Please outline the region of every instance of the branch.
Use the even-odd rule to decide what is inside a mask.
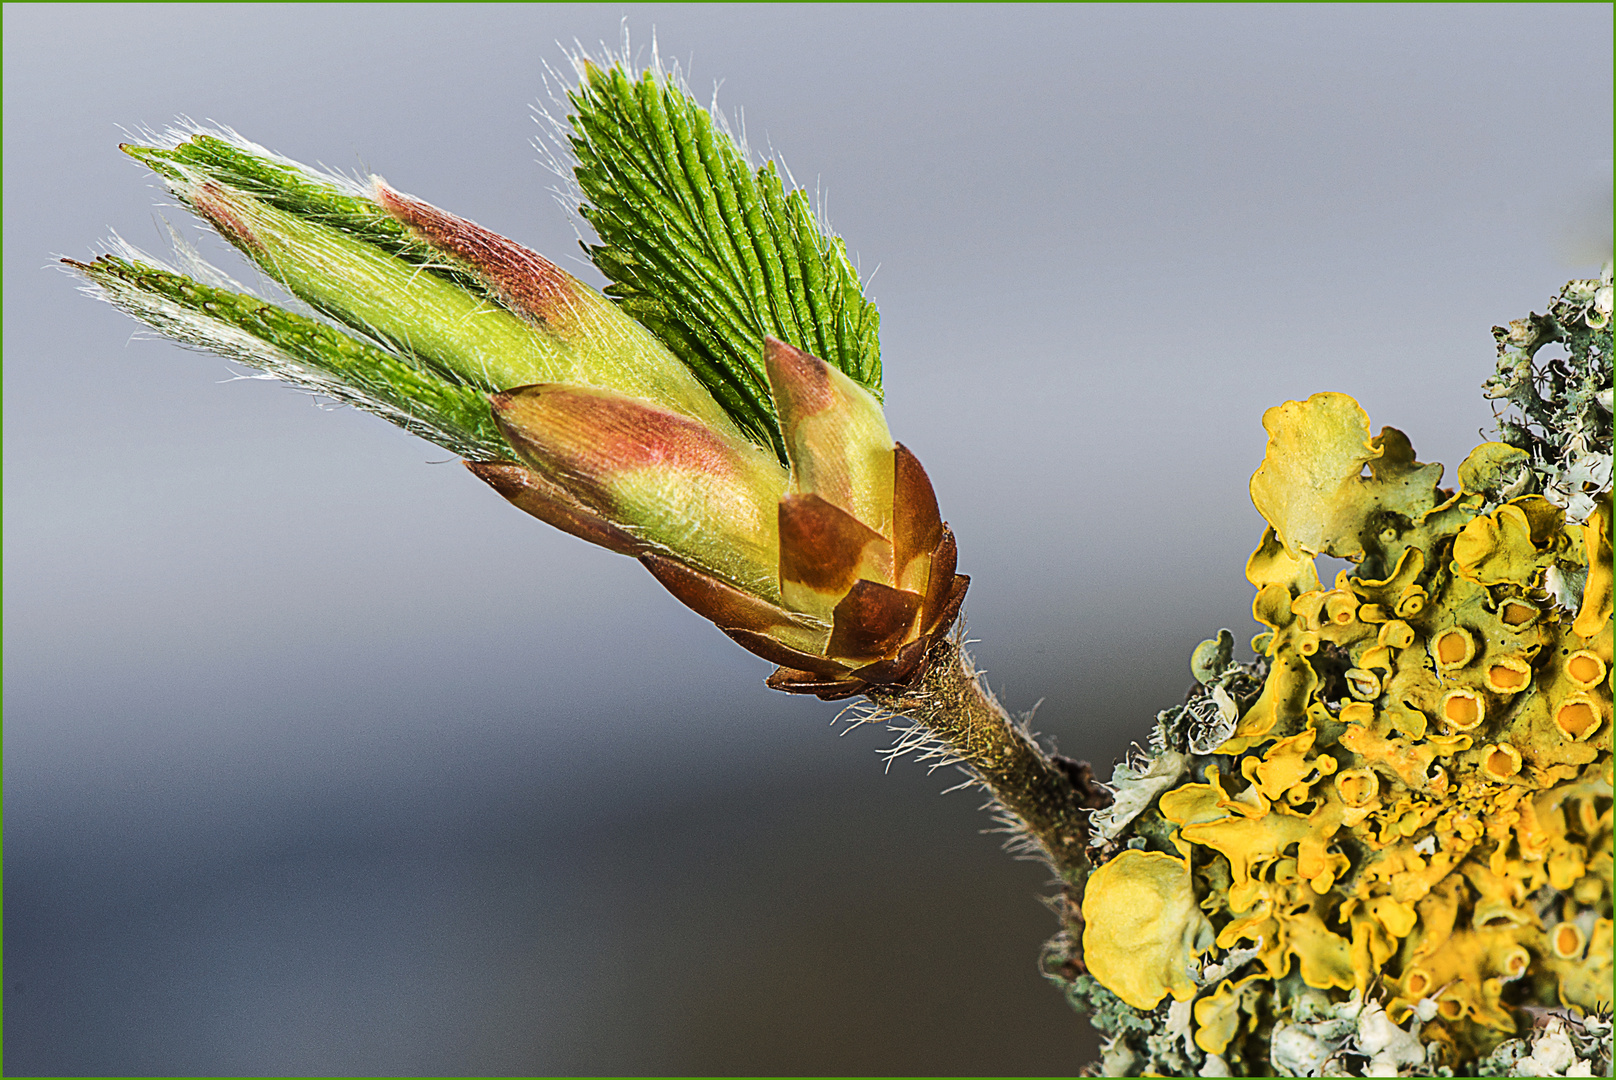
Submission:
[[[912,689],[871,688],[867,695],[886,715],[911,719],[947,748],[943,755],[959,765],[986,788],[1013,825],[1036,843],[1036,851],[1055,869],[1066,888],[1078,896],[1090,864],[1086,851],[1089,832],[1088,811],[1106,800],[1086,783],[1086,768],[1044,752],[1021,723],[1014,720],[984,684],[969,656],[954,639],[943,639],[933,646],[923,678]]]

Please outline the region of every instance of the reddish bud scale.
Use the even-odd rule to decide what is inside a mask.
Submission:
[[[945,530],[929,478],[914,455],[899,442],[894,451],[894,574],[898,586],[920,590],[929,575],[930,556],[942,542]],[[951,562],[947,573],[952,573],[953,567]]]
[[[490,400],[496,419],[517,449],[590,482],[630,469],[660,466],[705,474],[720,482],[738,478],[734,449],[701,424],[680,415],[635,400],[561,385],[541,384],[491,395]]]
[[[829,410],[837,404],[838,398],[830,377],[831,368],[818,358],[771,337],[766,339],[764,353],[765,366],[779,414],[800,420]]]
[[[470,264],[511,309],[541,324],[565,340],[577,332],[577,305],[586,292],[581,283],[539,254],[507,238],[428,204],[397,192],[379,178],[373,178],[374,197],[381,206],[434,247]]]
[[[892,531],[894,468],[894,445],[879,404],[869,392],[819,358],[770,337],[764,343],[764,363],[793,472],[793,491],[818,495],[889,539]]]
[[[190,201],[195,210],[204,217],[228,240],[244,248],[260,254],[265,251],[265,246],[249,227],[231,204],[227,192],[211,182],[205,182],[191,192]]]
[[[640,556],[646,549],[646,545],[584,505],[563,488],[538,473],[520,466],[467,461],[467,468],[521,510],[567,533],[621,554]]]
[[[642,542],[642,550],[658,550],[772,603],[779,599],[777,573],[779,550],[775,507],[787,479],[772,454],[748,443],[726,437],[689,418],[652,404],[603,390],[542,383],[490,396],[495,422],[519,457],[560,485],[601,518]]]
[[[778,515],[781,541],[780,574],[783,595],[803,609],[823,608],[827,613],[860,577],[891,577],[891,547],[885,537],[816,494],[789,495],[780,501]]]
[[[922,597],[917,593],[896,589],[864,578],[854,583],[836,607],[833,633],[827,647],[828,655],[873,661],[884,657],[904,642],[921,608]]]
[[[640,556],[643,564],[676,598],[711,621],[750,650],[778,663],[815,662],[826,640],[826,629],[823,623],[786,610],[763,599],[717,580],[680,562],[655,553]],[[837,670],[839,665],[828,663],[827,671]]]

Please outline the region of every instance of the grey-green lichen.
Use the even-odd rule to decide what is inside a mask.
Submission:
[[[1479,1063],[1476,1071],[1479,1076],[1543,1077],[1556,1076],[1610,1076],[1612,1064],[1612,1018],[1609,1012],[1579,1017],[1571,1012],[1545,1014],[1538,1017],[1529,1035],[1501,1043],[1487,1059]]]
[[[1593,510],[1595,493],[1610,486],[1612,469],[1612,266],[1607,263],[1600,278],[1570,281],[1551,303],[1547,314],[1533,314],[1493,329],[1498,355],[1496,373],[1483,384],[1484,395],[1508,406],[1498,421],[1499,440],[1527,454],[1497,495],[1499,502],[1525,494],[1539,494],[1565,511],[1568,522],[1582,524]]]

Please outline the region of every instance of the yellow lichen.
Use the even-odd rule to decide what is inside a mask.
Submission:
[[[1275,653],[1268,678],[1260,695],[1239,720],[1233,736],[1217,750],[1227,754],[1238,753],[1264,740],[1277,730],[1289,730],[1304,716],[1308,700],[1317,688],[1319,676],[1298,647],[1292,627],[1288,627],[1275,639]]]
[[[1239,1030],[1243,1013],[1250,1014],[1252,1004],[1260,995],[1262,987],[1256,984],[1264,977],[1259,973],[1236,982],[1225,978],[1213,993],[1196,1001],[1193,1012],[1196,1024],[1195,1042],[1203,1051],[1213,1054],[1222,1054]]]
[[[1355,809],[1367,806],[1375,800],[1379,790],[1379,781],[1375,773],[1369,769],[1351,769],[1337,774],[1335,785],[1345,805]]]
[[[1359,670],[1391,673],[1395,668],[1395,654],[1391,646],[1379,644],[1370,645],[1363,643],[1352,655]],[[1374,693],[1366,697],[1367,701],[1380,694],[1379,677],[1377,674]]]
[[[1461,688],[1452,690],[1443,696],[1439,711],[1440,718],[1456,731],[1466,731],[1476,728],[1485,717],[1485,701],[1477,692],[1467,689]]]
[[[1335,393],[1318,393],[1303,402],[1291,402],[1267,410],[1262,419],[1269,438],[1265,460],[1251,480],[1251,496],[1260,513],[1268,520],[1288,553],[1295,557],[1325,553],[1345,557],[1344,553],[1328,550],[1339,531],[1335,523],[1342,490],[1357,480],[1367,464],[1380,455],[1369,448],[1370,429],[1367,414],[1349,395]]]
[[[1404,649],[1412,645],[1416,638],[1414,630],[1405,622],[1399,619],[1385,622],[1377,636],[1377,644],[1385,645],[1397,649]]]
[[[1417,1000],[1425,997],[1430,990],[1434,989],[1434,981],[1429,972],[1420,967],[1409,968],[1404,978],[1403,989],[1404,995],[1410,999]]]
[[[1556,980],[1556,991],[1560,1004],[1590,1010],[1610,1007],[1612,991],[1612,920],[1608,917],[1590,918],[1585,943],[1576,954],[1560,956],[1551,945],[1544,963]]]
[[[1565,737],[1574,741],[1584,741],[1598,730],[1601,720],[1599,703],[1590,695],[1583,691],[1565,698],[1554,710],[1555,725]]]
[[[1581,958],[1585,941],[1585,937],[1581,929],[1573,923],[1562,923],[1555,927],[1550,936],[1552,951],[1557,958],[1574,960]]]
[[[1273,528],[1265,529],[1261,544],[1248,559],[1246,570],[1248,580],[1260,590],[1270,585],[1280,586],[1287,594],[1286,605],[1290,598],[1319,588],[1320,584],[1313,559],[1305,554],[1292,554],[1281,541]]]
[[[1529,462],[1530,454],[1518,448],[1501,442],[1486,442],[1475,448],[1460,465],[1457,471],[1461,487],[1467,493],[1484,494],[1503,490],[1521,467]]]
[[[1612,964],[1612,796],[1610,503],[1602,496],[1585,527],[1567,527],[1562,511],[1535,495],[1488,507],[1485,499],[1506,497],[1523,455],[1498,443],[1479,447],[1461,467],[1458,493],[1439,490],[1440,466],[1419,464],[1406,438],[1391,428],[1371,438],[1367,415],[1344,395],[1325,394],[1268,411],[1268,453],[1252,482],[1252,496],[1270,525],[1247,564],[1266,680],[1213,758],[1159,798],[1160,844],[1178,853],[1123,851],[1091,876],[1084,902],[1087,944],[1099,914],[1122,911],[1097,946],[1113,967],[1095,977],[1132,1002],[1189,992],[1197,1045],[1207,1053],[1234,1053],[1277,980],[1294,979],[1337,1002],[1382,987],[1388,1017],[1433,1016],[1420,1037],[1467,1061],[1515,1031],[1520,1005],[1609,1007]],[[1192,919],[1204,917],[1219,949],[1256,948],[1257,975],[1236,975],[1196,991],[1162,974],[1164,955],[1181,971],[1195,953],[1179,937],[1144,931],[1134,896],[1146,861],[1163,883],[1199,890]],[[1558,605],[1547,571],[1573,581],[1580,566],[1588,578],[1576,617]],[[1324,589],[1312,561],[1321,554],[1358,563]],[[1174,892],[1173,911],[1191,907]]]
[[[1592,689],[1605,679],[1606,665],[1598,655],[1589,650],[1583,649],[1574,652],[1567,658],[1564,667],[1567,678],[1580,689]]]
[[[1361,701],[1372,702],[1381,695],[1381,683],[1379,678],[1369,666],[1378,656],[1360,661],[1367,666],[1349,669],[1344,675],[1350,693]]]
[[[1305,787],[1322,775],[1330,775],[1337,767],[1333,758],[1325,757],[1307,759],[1306,755],[1313,745],[1318,732],[1310,729],[1291,737],[1278,741],[1261,759],[1247,758],[1243,764],[1243,774],[1253,781],[1264,797],[1271,800],[1300,784]]]
[[[1412,585],[1407,588],[1399,598],[1394,610],[1397,617],[1405,619],[1411,619],[1421,614],[1424,609],[1428,593],[1422,586]]]
[[[1564,513],[1540,496],[1526,496],[1501,506],[1492,514],[1472,519],[1453,542],[1453,564],[1460,574],[1482,585],[1514,584],[1529,588],[1566,546],[1568,540],[1561,528]]]
[[[1402,551],[1392,569],[1384,578],[1356,577],[1350,579],[1350,584],[1355,593],[1384,608],[1395,608],[1400,600],[1415,590],[1422,594],[1426,591],[1417,582],[1425,567],[1424,553],[1417,547],[1407,547]]]
[[[1486,668],[1484,683],[1487,688],[1496,694],[1514,694],[1526,688],[1532,677],[1532,667],[1518,656],[1504,656],[1492,660]]]
[[[1520,753],[1508,743],[1484,748],[1482,756],[1481,770],[1486,776],[1496,781],[1505,781],[1519,772],[1522,762]]]
[[[1474,638],[1468,630],[1462,627],[1451,627],[1437,634],[1433,642],[1432,653],[1440,670],[1453,670],[1467,665],[1475,655],[1476,648]]]
[[[1584,638],[1591,638],[1609,630],[1613,610],[1612,529],[1612,496],[1607,492],[1590,519],[1581,529],[1588,575],[1584,589],[1582,606],[1571,628],[1574,633]]]
[[[1093,976],[1129,1005],[1142,1009],[1152,1009],[1168,994],[1185,1001],[1196,990],[1191,971],[1194,958],[1212,944],[1212,927],[1198,907],[1187,862],[1162,853],[1129,850],[1096,869],[1089,880],[1082,908],[1085,921],[1083,943],[1085,960]]]
[[[1499,610],[1500,621],[1510,629],[1521,630],[1534,623],[1541,613],[1537,607],[1523,600],[1512,598],[1502,601]]]
[[[1338,589],[1327,594],[1324,609],[1324,614],[1327,621],[1339,627],[1349,624],[1357,620],[1357,612],[1360,606],[1360,601],[1349,589]]]

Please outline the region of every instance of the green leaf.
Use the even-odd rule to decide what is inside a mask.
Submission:
[[[361,186],[342,177],[324,174],[230,134],[203,131],[195,132],[172,148],[123,144],[120,148],[167,180],[181,182],[210,181],[236,189],[303,220],[326,225],[483,297],[490,294],[477,277],[447,265],[440,255],[377,204]]]
[[[206,285],[172,271],[112,256],[101,256],[89,264],[63,260],[95,285],[102,297],[170,338],[256,367],[292,384],[373,413],[472,461],[520,463],[495,424],[485,393],[307,317],[286,310],[254,296]]]
[[[336,228],[312,222],[218,183],[189,191],[185,181],[172,184],[177,195],[268,274],[304,302],[395,353],[433,365],[442,376],[491,391],[542,381],[571,381],[580,367],[575,351],[495,302],[434,276]]]
[[[783,454],[784,448],[762,361],[762,339],[771,335],[818,356],[880,396],[879,320],[840,239],[823,230],[802,190],[787,192],[772,161],[754,171],[744,151],[674,79],[648,71],[634,79],[622,65],[604,67],[585,65],[581,85],[570,93],[575,174],[586,201],[580,209],[602,242],[585,248],[611,283],[606,292],[668,345],[697,375],[742,427]]]

